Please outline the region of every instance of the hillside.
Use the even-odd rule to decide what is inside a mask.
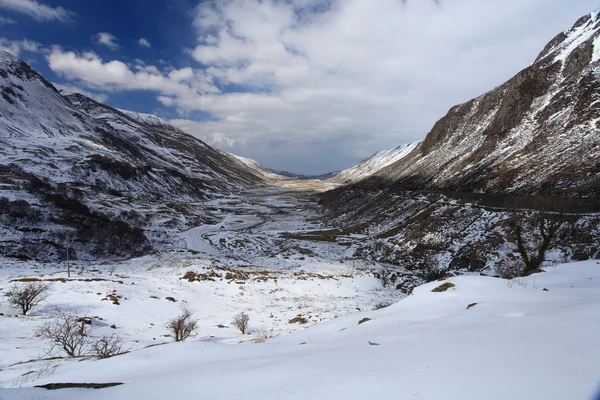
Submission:
[[[423,141],[409,155],[374,173],[371,180],[362,186],[393,187],[402,189],[497,193],[532,193],[547,190],[577,194],[583,196],[597,196],[600,192],[600,137],[598,133],[600,117],[599,95],[600,21],[598,11],[580,18],[570,30],[560,33],[549,43],[532,64],[505,83],[481,96],[452,108],[445,117],[438,121]]]
[[[64,245],[67,235],[71,237],[73,257],[131,256],[149,251],[152,247],[168,245],[169,238],[161,239],[167,230],[178,229],[210,219],[195,202],[233,193],[262,183],[263,176],[237,161],[230,155],[216,150],[154,116],[121,111],[99,103],[80,94],[61,95],[52,85],[25,63],[5,52],[0,52],[0,193],[2,212],[1,228],[4,239],[0,246],[0,253],[14,257],[56,259],[64,257]]]
[[[420,143],[418,142],[408,144],[399,146],[395,148],[381,151],[362,161],[356,165],[342,171],[327,180],[328,181],[341,184],[348,184],[357,182],[361,180],[377,174],[382,169],[408,156]]]
[[[548,208],[553,206],[556,213],[570,213],[570,225],[564,225],[554,244],[553,260],[584,259],[600,257],[598,221],[600,182],[600,110],[598,106],[600,97],[600,15],[595,12],[580,18],[571,29],[557,35],[538,56],[534,63],[500,86],[466,103],[453,107],[409,153],[361,180],[350,180],[348,185],[323,194],[320,199],[327,211],[327,223],[350,232],[364,234],[375,239],[356,252],[357,256],[422,270],[469,269],[477,272],[517,258],[514,226],[527,226],[531,246],[539,237],[534,220],[540,205],[528,195],[543,194]],[[360,171],[368,160],[353,168]]]

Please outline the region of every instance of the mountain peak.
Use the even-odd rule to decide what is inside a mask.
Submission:
[[[585,45],[593,49],[594,54],[593,59],[594,61],[600,58],[600,47],[595,42],[600,33],[600,9],[589,14],[583,16],[577,20],[571,29],[561,32],[551,40],[537,58],[536,63],[541,61],[550,60],[549,56],[553,55],[552,62],[563,61],[567,60],[572,53],[578,48]]]

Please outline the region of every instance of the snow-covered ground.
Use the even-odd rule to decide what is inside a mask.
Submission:
[[[321,324],[257,344],[226,329],[217,334],[237,339],[223,342],[199,337],[184,343],[172,343],[133,351],[128,354],[104,360],[51,361],[62,365],[51,374],[30,382],[23,376],[20,389],[0,389],[2,400],[33,399],[182,399],[195,398],[218,399],[441,399],[480,400],[533,399],[556,400],[589,399],[599,382],[600,348],[600,266],[595,260],[549,267],[546,272],[510,281],[475,275],[455,277],[443,282],[432,282],[415,289],[412,295],[387,308],[340,317]],[[128,299],[114,310],[128,310],[132,326],[143,322],[134,320],[145,306],[145,313],[155,314],[158,327],[162,309],[177,307],[160,300],[136,300],[131,290],[136,289],[138,297],[144,292],[136,275],[136,284],[115,285]],[[218,307],[197,284],[182,283],[178,292],[170,292],[176,285],[168,272],[174,266],[158,264],[148,272],[164,270],[161,296],[170,293],[189,299],[195,284],[198,298],[206,304],[198,310]],[[51,391],[26,387],[51,382],[124,382],[121,386],[103,389],[70,389]],[[33,324],[28,318],[2,317],[2,338],[10,331],[27,336]],[[15,367],[2,368],[3,386],[11,386],[15,382]],[[456,285],[443,292],[431,291],[446,282]],[[74,292],[68,301],[83,302],[84,294]],[[118,319],[116,312],[103,314],[109,322]],[[226,322],[228,309],[216,313]],[[75,283],[56,283],[64,288],[75,287]],[[33,364],[22,368],[38,369],[43,367]],[[10,353],[4,347],[0,353],[4,357]],[[258,328],[260,318],[253,314]],[[11,339],[12,345],[22,345]],[[371,319],[359,324],[364,317]]]

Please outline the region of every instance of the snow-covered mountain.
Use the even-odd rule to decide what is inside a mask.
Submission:
[[[361,180],[375,174],[382,169],[400,160],[405,157],[421,143],[419,141],[407,144],[401,145],[392,149],[384,150],[376,153],[370,157],[362,161],[356,165],[342,171],[329,179],[329,181],[342,184],[347,184],[360,181]]]
[[[598,11],[580,18],[571,29],[556,36],[539,55],[533,64],[502,85],[481,96],[452,108],[445,117],[438,121],[423,141],[408,155],[375,173],[371,185],[381,186],[381,182],[398,188],[497,193],[511,192],[530,193],[549,189],[589,196],[600,194],[600,62],[600,21]]]
[[[0,52],[0,196],[3,200],[2,222],[0,226],[5,239],[0,247],[0,252],[14,256],[35,257],[42,245],[50,257],[60,252],[65,235],[71,235],[74,246],[86,253],[104,254],[109,246],[103,242],[112,240],[112,254],[131,253],[134,248],[148,247],[148,227],[157,230],[181,227],[205,217],[201,209],[192,210],[189,204],[218,195],[224,195],[261,183],[263,177],[254,170],[154,116],[118,110],[102,104],[80,94],[61,95],[57,89],[25,63],[6,52]],[[128,235],[118,233],[117,225],[124,231],[145,227],[146,233],[135,230],[135,243],[126,244]],[[108,236],[116,239],[98,239],[95,233],[100,226],[110,227]]]
[[[374,242],[357,251],[356,256],[403,265],[407,268],[468,268],[474,271],[507,260],[516,249],[513,226],[524,218],[509,205],[522,200],[524,209],[538,207],[526,195],[544,193],[547,208],[552,204],[573,217],[570,227],[559,235],[554,245],[563,249],[555,253],[567,259],[583,259],[600,257],[597,242],[600,232],[597,227],[600,208],[597,197],[600,192],[600,51],[600,22],[599,11],[580,18],[571,29],[557,35],[536,58],[535,62],[508,81],[481,96],[452,108],[408,154],[366,178],[322,195],[321,201],[328,211],[328,222],[339,228],[377,238]]]

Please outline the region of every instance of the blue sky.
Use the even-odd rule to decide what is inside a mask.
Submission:
[[[308,174],[318,174],[347,167],[377,151],[422,139],[433,125],[452,106],[488,91],[531,63],[547,42],[560,31],[570,28],[577,18],[599,7],[598,0],[272,0],[102,0],[0,0],[0,47],[19,55],[54,84],[95,97],[114,107],[156,114],[214,146],[253,159],[273,168]]]

